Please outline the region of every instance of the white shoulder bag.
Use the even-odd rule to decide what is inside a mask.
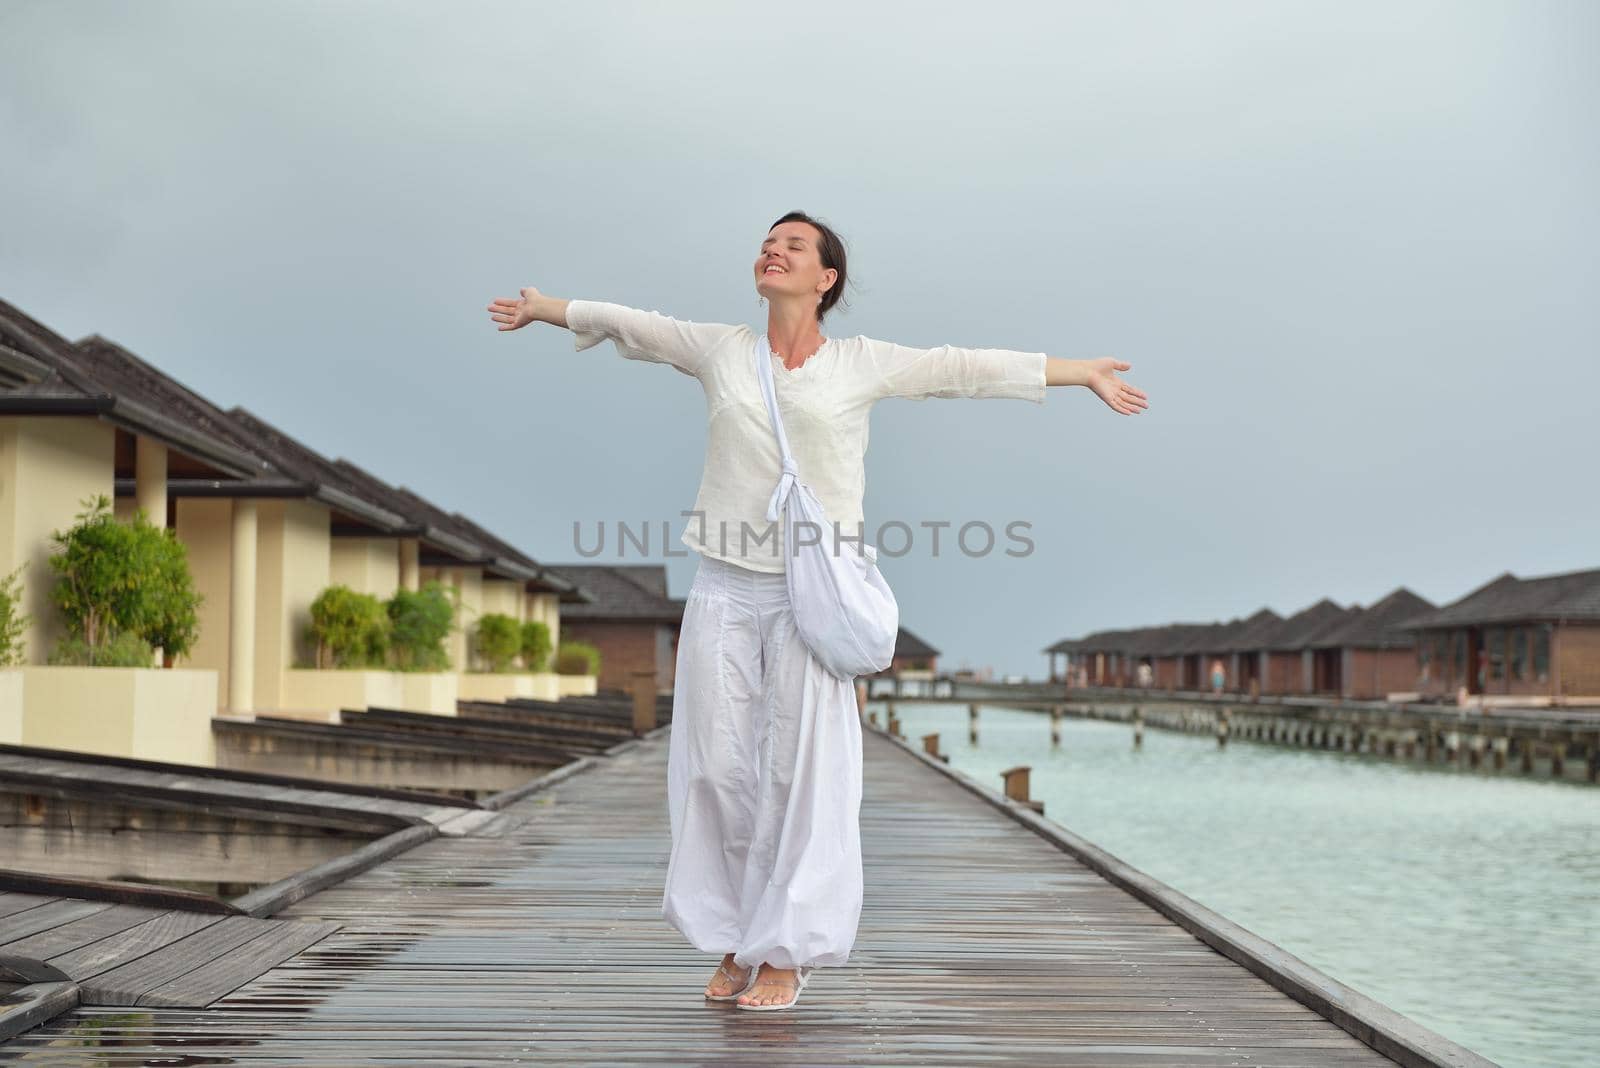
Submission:
[[[892,664],[898,631],[898,606],[893,593],[876,565],[877,550],[862,539],[838,539],[810,485],[800,482],[777,405],[769,342],[763,333],[756,347],[758,376],[782,458],[782,474],[768,504],[768,521],[783,519],[783,544],[789,599],[800,636],[817,659],[834,676],[847,680],[885,670]],[[797,540],[802,531],[808,540]]]

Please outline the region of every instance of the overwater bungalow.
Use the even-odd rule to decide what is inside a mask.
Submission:
[[[1317,692],[1316,663],[1311,648],[1311,643],[1345,624],[1358,613],[1357,609],[1340,605],[1328,598],[1323,599],[1288,617],[1275,627],[1265,631],[1254,653],[1259,659],[1260,693],[1264,695],[1305,695]]]
[[[1261,643],[1284,624],[1284,618],[1271,609],[1264,607],[1246,619],[1218,643],[1214,652],[1223,659],[1226,671],[1225,692],[1254,695],[1260,692],[1262,673],[1262,658],[1259,654]]]
[[[1403,622],[1399,627],[1415,637],[1416,688],[1425,697],[1452,697],[1462,690],[1487,701],[1533,705],[1600,704],[1600,568],[1525,578],[1506,572],[1456,601]]]
[[[1415,633],[1396,628],[1396,624],[1434,610],[1435,605],[1404,587],[1399,587],[1365,609],[1360,609],[1344,623],[1307,643],[1312,656],[1312,692],[1348,699],[1386,700],[1390,695],[1405,695],[1416,692],[1418,672]]]

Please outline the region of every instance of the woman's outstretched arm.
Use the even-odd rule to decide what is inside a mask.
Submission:
[[[711,352],[735,327],[726,324],[693,322],[610,302],[562,299],[546,296],[533,287],[522,288],[519,298],[498,298],[487,306],[500,331],[514,330],[533,322],[545,322],[572,330],[578,352],[611,338],[622,355],[631,359],[670,364],[686,374],[698,377],[708,360]]]
[[[875,397],[932,398],[1011,398],[1043,403],[1046,386],[1085,385],[1120,414],[1136,414],[1148,405],[1145,393],[1118,379],[1113,372],[1128,369],[1131,365],[1113,358],[1069,359],[1038,353],[989,348],[969,348],[947,345],[924,350],[867,338],[867,355],[876,378]]]
[[[533,287],[523,287],[518,298],[496,298],[488,307],[492,317],[499,325],[497,329],[501,331],[515,330],[532,322],[545,322],[567,329],[566,311],[569,300],[546,296]]]
[[[1110,357],[1079,359],[1047,357],[1045,367],[1046,386],[1063,386],[1080,385],[1088,387],[1118,414],[1138,414],[1148,407],[1147,393],[1116,377],[1115,372],[1129,370],[1132,364]]]

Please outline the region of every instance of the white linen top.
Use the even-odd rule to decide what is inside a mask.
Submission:
[[[781,455],[754,364],[758,333],[747,325],[686,321],[614,303],[571,299],[565,313],[578,352],[610,339],[625,358],[668,364],[700,381],[706,395],[709,421],[705,466],[692,514],[686,517],[680,541],[696,552],[758,571],[783,573],[782,523],[766,519],[769,498],[781,475]],[[829,337],[798,369],[787,369],[778,355],[771,355],[775,393],[800,482],[811,486],[840,540],[860,538],[866,546],[876,542],[864,525],[865,462],[871,405],[882,398],[1009,398],[1044,403],[1046,353],[948,346],[919,349],[857,335],[846,338]],[[831,544],[832,530],[823,534],[823,544]]]

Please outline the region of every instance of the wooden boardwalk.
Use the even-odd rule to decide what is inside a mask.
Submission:
[[[1112,884],[1033,831],[874,732],[867,732],[863,837],[866,860],[866,907],[850,965],[818,971],[794,1011],[756,1014],[701,998],[715,960],[686,945],[659,914],[668,838],[664,800],[666,737],[658,732],[504,808],[502,820],[469,836],[435,838],[278,913],[278,917],[338,924],[338,929],[203,1009],[71,1010],[0,1047],[0,1060],[39,1065],[248,1064],[724,1063],[789,1064],[1336,1065],[1392,1062]]]

